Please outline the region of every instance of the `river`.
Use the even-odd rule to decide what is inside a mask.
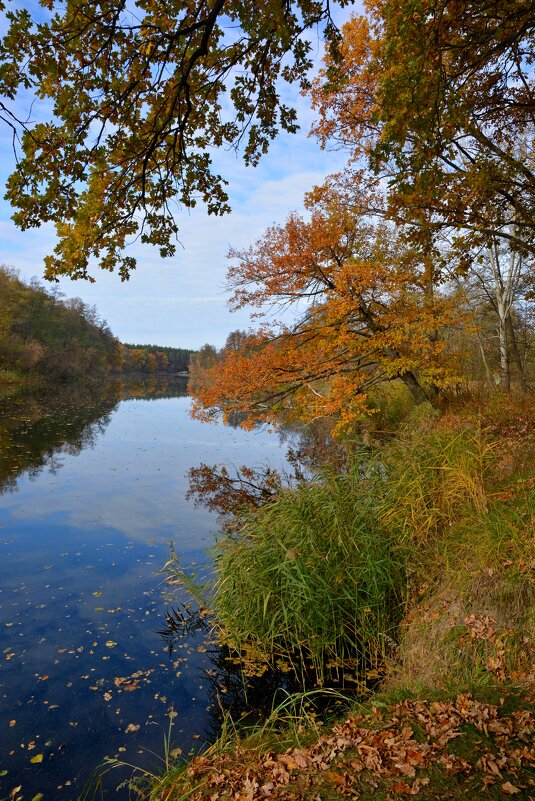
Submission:
[[[117,385],[92,393],[67,389],[2,403],[0,427],[0,799],[75,801],[83,792],[94,770],[109,756],[150,771],[161,769],[165,738],[170,734],[173,746],[185,754],[217,736],[218,717],[213,688],[213,653],[205,648],[203,632],[190,635],[170,651],[162,633],[166,612],[179,601],[171,597],[159,571],[167,560],[171,541],[183,565],[200,571],[209,561],[205,551],[218,531],[215,515],[185,499],[188,469],[202,462],[281,466],[286,451],[277,437],[262,429],[249,431],[191,420],[185,386],[127,388]],[[104,776],[103,798],[128,799],[128,787],[115,788],[131,771],[116,769]]]

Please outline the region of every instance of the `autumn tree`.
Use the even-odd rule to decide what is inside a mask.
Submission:
[[[20,139],[21,156],[9,181],[7,195],[16,209],[14,220],[23,230],[50,221],[55,222],[59,241],[54,253],[46,258],[46,277],[88,278],[89,258],[98,259],[103,270],[117,269],[126,280],[136,261],[122,250],[135,237],[159,247],[162,257],[175,253],[177,206],[192,207],[201,199],[210,213],[221,214],[229,210],[224,178],[212,168],[212,149],[222,146],[241,148],[247,163],[255,164],[279,130],[296,131],[296,113],[281,100],[278,79],[306,86],[312,46],[304,33],[320,25],[326,38],[334,45],[338,34],[330,16],[329,0],[258,0],[254,4],[235,0],[201,0],[171,3],[166,0],[41,0],[41,4],[6,0],[0,3],[8,29],[0,43],[0,116],[12,128],[15,144]],[[41,112],[49,117],[35,123],[19,113],[17,101],[21,91],[45,101]],[[343,6],[351,0],[337,0]]]
[[[534,133],[535,85],[534,81],[535,17],[531,0],[466,0],[369,0],[367,16],[355,17],[345,26],[339,54],[327,55],[325,69],[314,90],[314,101],[321,115],[315,130],[325,144],[346,147],[354,160],[364,159],[375,172],[389,179],[388,208],[390,216],[418,230],[421,220],[456,232],[465,261],[477,247],[488,246],[498,238],[520,253],[535,252],[535,174]]]
[[[362,212],[377,201],[363,184],[364,199],[339,178],[314,191],[308,198],[309,220],[292,213],[284,225],[273,227],[249,250],[231,252],[232,262],[228,276],[233,292],[232,307],[252,306],[265,324],[245,339],[240,351],[228,350],[205,375],[205,380],[195,387],[195,412],[204,419],[236,411],[273,421],[281,410],[289,407],[305,420],[329,415],[338,418],[340,427],[354,421],[367,406],[367,393],[379,382],[401,380],[419,403],[430,398],[435,387],[445,384],[453,369],[439,332],[455,320],[454,303],[439,292],[429,293],[430,262],[427,253],[404,240],[403,232]],[[295,311],[297,321],[273,323],[273,306]]]

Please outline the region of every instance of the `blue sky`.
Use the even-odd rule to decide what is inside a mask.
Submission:
[[[309,100],[286,88],[283,95],[297,106],[301,130],[297,135],[280,135],[257,168],[247,168],[234,152],[217,152],[215,168],[230,181],[228,189],[233,213],[222,218],[210,217],[201,206],[177,215],[181,243],[174,258],[162,260],[156,249],[140,245],[131,246],[130,252],[138,257],[138,267],[128,282],[122,283],[117,275],[95,270],[96,283],[61,279],[59,288],[68,297],[78,296],[95,307],[121,341],[197,348],[208,342],[219,347],[223,344],[229,331],[250,326],[247,312],[230,313],[227,307],[228,294],[225,289],[226,255],[229,247],[241,248],[253,243],[270,224],[283,222],[289,211],[302,209],[304,193],[330,173],[342,169],[345,159],[342,153],[322,151],[316,141],[307,135],[314,117]],[[0,262],[18,269],[23,278],[42,277],[44,256],[54,248],[54,226],[20,232],[11,221],[11,207],[0,199],[0,234],[2,246]],[[14,165],[9,132],[0,128],[0,179],[3,185]],[[349,10],[335,12],[339,24],[349,17]],[[318,64],[321,57],[321,43],[318,42]]]

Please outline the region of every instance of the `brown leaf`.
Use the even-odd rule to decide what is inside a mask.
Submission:
[[[412,788],[406,783],[402,781],[396,781],[392,786],[392,791],[397,794],[404,795],[412,795]]]
[[[306,755],[304,751],[295,749],[292,754],[293,758],[295,762],[299,768],[306,768],[310,763],[310,758]]]
[[[345,776],[334,771],[326,771],[325,775],[328,781],[338,786],[345,784]]]
[[[292,756],[288,754],[284,754],[277,757],[278,761],[284,764],[288,770],[295,770],[298,766],[296,762]]]
[[[125,733],[129,733],[138,731],[140,729],[140,725],[131,723],[129,724],[128,724],[125,730]]]
[[[509,782],[508,781],[502,784],[502,790],[507,794],[512,795],[521,792],[519,788],[516,787]]]

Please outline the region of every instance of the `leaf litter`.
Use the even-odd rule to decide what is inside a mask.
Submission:
[[[388,800],[412,796],[427,798],[447,797],[478,798],[490,787],[501,797],[533,798],[535,780],[531,769],[535,766],[535,754],[532,747],[535,724],[535,713],[528,707],[505,714],[502,704],[492,704],[477,700],[469,694],[461,694],[453,701],[406,700],[385,709],[373,707],[369,713],[356,712],[308,745],[290,748],[283,753],[263,752],[238,741],[232,753],[207,754],[194,757],[181,780],[188,784],[174,789],[182,792],[186,789],[190,801],[216,801],[222,797],[239,801],[256,801],[267,798],[289,801],[330,798],[370,799],[377,795]],[[155,799],[167,798],[168,786],[162,786],[162,795],[154,795]]]

